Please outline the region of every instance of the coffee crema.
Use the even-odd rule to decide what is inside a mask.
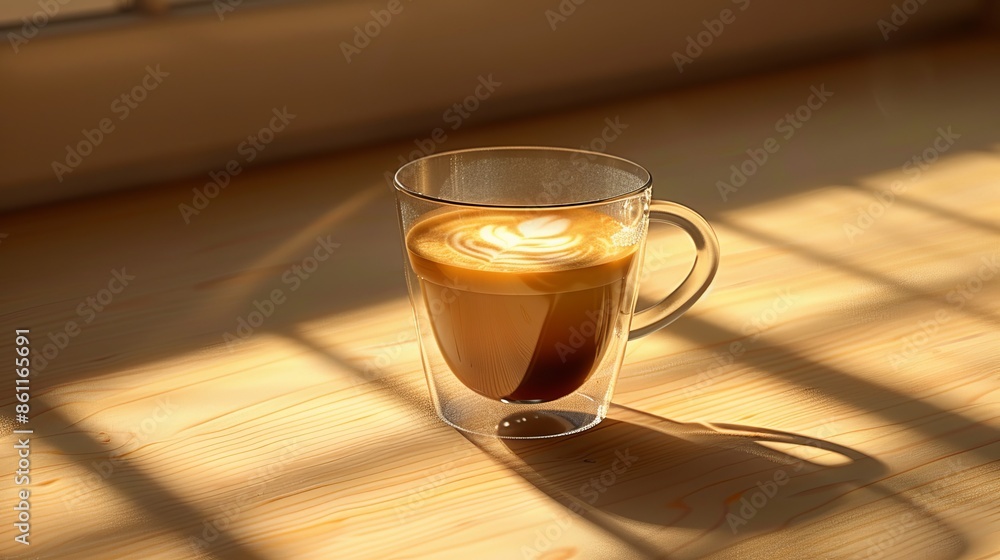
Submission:
[[[432,214],[413,225],[405,238],[411,265],[418,276],[436,342],[450,369],[465,386],[486,397],[511,402],[545,402],[565,396],[579,388],[595,371],[612,339],[619,314],[631,311],[623,308],[626,279],[638,247],[637,235],[615,219],[600,212],[582,208],[557,210],[455,210]]]

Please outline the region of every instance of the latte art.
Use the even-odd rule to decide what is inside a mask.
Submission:
[[[624,227],[610,217],[593,212],[580,210],[587,213],[587,220],[575,221],[562,215],[519,212],[492,213],[453,212],[432,219],[435,227],[429,228],[412,240],[412,249],[434,260],[477,270],[516,271],[573,268],[595,264],[622,252],[623,247],[617,247],[611,242]]]
[[[413,270],[419,278],[425,309],[441,357],[460,382],[480,395],[509,402],[547,402],[573,393],[602,365],[624,312],[630,303],[626,282],[642,236],[606,214],[583,207],[553,211],[481,210],[456,210],[432,215],[413,225],[407,234],[406,247]]]
[[[541,261],[553,259],[559,261],[578,261],[586,257],[586,249],[583,235],[567,233],[571,222],[565,218],[547,217],[523,220],[515,226],[490,224],[480,227],[478,231],[461,230],[453,233],[448,237],[448,245],[455,251],[483,261],[484,268],[490,265],[505,265],[516,267],[537,265]]]

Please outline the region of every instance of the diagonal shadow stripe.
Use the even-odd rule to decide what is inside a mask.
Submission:
[[[504,468],[511,468],[494,454],[486,452],[484,445],[489,439],[456,430],[443,423],[430,408],[430,395],[416,395],[412,390],[400,384],[394,383],[389,375],[374,377],[367,375],[354,363],[349,358],[338,353],[335,349],[322,346],[296,329],[279,332],[284,337],[313,351],[338,369],[346,370],[359,379],[371,384],[391,397],[402,406],[427,418],[431,422],[434,429],[456,432],[470,442],[470,449],[474,449]],[[591,526],[600,530],[623,546],[631,549],[633,553],[642,552],[644,558],[662,558],[662,554],[630,535],[606,523],[598,522],[592,517],[581,517]],[[567,502],[558,500],[563,506],[567,506]]]
[[[970,227],[983,230],[994,233],[1000,233],[1000,222],[992,222],[980,219],[929,203],[921,200],[903,196],[896,196],[892,204],[898,204],[921,210],[927,213],[944,217],[951,220],[958,222]],[[856,185],[848,185],[854,190],[874,196],[878,192],[882,192],[882,190],[873,189]]]
[[[826,394],[852,405],[859,410],[866,410],[907,425],[915,418],[936,417],[939,421],[910,426],[914,429],[926,430],[933,426],[956,426],[939,435],[928,433],[929,438],[941,438],[967,430],[972,430],[978,443],[973,447],[967,438],[959,450],[989,458],[988,442],[1000,440],[1000,434],[995,430],[964,417],[856,377],[832,367],[822,365],[779,345],[772,345],[782,354],[792,358],[786,368],[780,370],[773,367],[773,362],[783,359],[773,355],[756,357],[747,352],[743,359],[778,377],[803,386],[811,386],[813,377],[825,380],[820,389]],[[386,377],[370,379],[348,358],[339,354],[335,348],[326,348],[293,329],[282,335],[318,353],[337,367],[371,383],[390,394],[403,406],[425,412],[428,404],[423,395],[418,395],[395,385]],[[580,516],[592,527],[613,538],[623,546],[629,547],[632,554],[648,558],[664,557],[662,551],[622,529],[593,516]],[[688,324],[675,331],[706,346],[742,337],[729,330],[686,315],[680,319]],[[458,432],[497,464],[515,473],[544,490],[547,486],[531,472],[525,472],[522,465],[503,460],[503,454],[489,451],[496,441]],[[549,497],[567,509],[567,514],[572,515],[569,501],[563,495],[549,494]],[[904,404],[913,412],[907,413]],[[803,376],[802,368],[808,372]]]
[[[202,523],[210,518],[205,512],[189,504],[141,468],[124,459],[116,464],[114,475],[105,480],[110,488],[126,498],[151,516],[159,526],[175,533],[186,541],[191,537],[201,538]],[[107,451],[100,443],[79,432],[59,431],[59,437],[45,438],[45,444],[54,447],[85,469],[93,470],[89,463],[94,455],[106,455]],[[218,534],[208,548],[201,548],[201,555],[194,554],[194,549],[184,548],[199,558],[212,558],[222,560],[268,560],[263,555],[235,539],[224,530],[218,530]],[[41,397],[31,399],[37,403],[54,424],[64,429],[75,422],[58,410],[48,407]]]
[[[770,340],[766,340],[759,345],[766,345],[766,351],[748,351],[739,358],[743,363],[784,381],[801,387],[818,389],[825,395],[834,398],[859,410],[871,412],[910,429],[924,432],[928,438],[963,451],[969,450],[988,460],[994,459],[982,445],[1000,441],[1000,431],[989,426],[851,374],[836,368],[819,363],[784,345]],[[681,318],[671,330],[672,335],[683,337],[706,347],[743,339],[742,335],[713,323],[689,315]],[[936,421],[915,423],[916,419],[927,420],[932,418]],[[961,432],[962,438],[946,436],[956,436]]]
[[[905,284],[889,276],[838,259],[832,256],[817,252],[793,241],[754,229],[741,224],[737,224],[723,218],[714,218],[713,223],[724,226],[742,234],[766,243],[771,246],[780,247],[809,260],[826,265],[833,269],[843,270],[860,277],[880,283],[890,285],[895,289],[917,299],[942,305],[946,303],[939,297],[930,295],[925,291]],[[970,301],[966,301],[964,305],[957,312],[970,315],[996,326],[1000,326],[1000,318]]]

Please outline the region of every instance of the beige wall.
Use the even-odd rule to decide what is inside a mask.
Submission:
[[[387,26],[348,64],[340,46],[389,1],[241,4],[221,18],[209,7],[146,20],[133,18],[98,29],[93,24],[45,29],[15,54],[11,48],[0,49],[0,73],[5,83],[0,103],[5,140],[0,155],[0,209],[222,169],[231,158],[246,164],[239,146],[247,136],[270,124],[272,109],[286,107],[295,117],[255,158],[252,164],[400,136],[426,137],[435,128],[455,125],[443,111],[476,91],[480,76],[491,76],[501,84],[461,126],[471,126],[521,111],[547,109],[602,96],[686,83],[837,52],[894,45],[971,19],[982,6],[977,0],[927,2],[885,41],[877,20],[890,18],[894,1],[799,2],[792,0],[695,0],[562,3],[564,12],[574,11],[553,30],[545,12],[559,10],[560,0],[516,4],[497,0],[429,2],[402,0]],[[732,22],[680,73],[673,54],[686,48],[686,38],[704,30],[702,20],[718,18],[723,9],[732,10]],[[99,128],[103,118],[112,130],[60,183],[52,167],[53,161],[66,162],[66,146],[84,141],[82,130]],[[120,97],[142,83],[148,65],[168,73],[126,116]]]

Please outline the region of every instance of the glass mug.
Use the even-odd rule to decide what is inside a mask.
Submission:
[[[508,438],[536,438],[571,434],[595,426],[605,417],[623,360],[626,342],[653,332],[676,320],[707,290],[719,265],[719,243],[710,225],[692,209],[670,202],[651,200],[651,174],[637,164],[609,155],[572,149],[541,147],[492,147],[434,154],[403,165],[393,177],[406,260],[406,276],[417,328],[423,365],[434,407],[443,421],[466,432]],[[697,253],[691,271],[676,290],[646,310],[634,312],[649,220],[679,227],[691,236]]]

